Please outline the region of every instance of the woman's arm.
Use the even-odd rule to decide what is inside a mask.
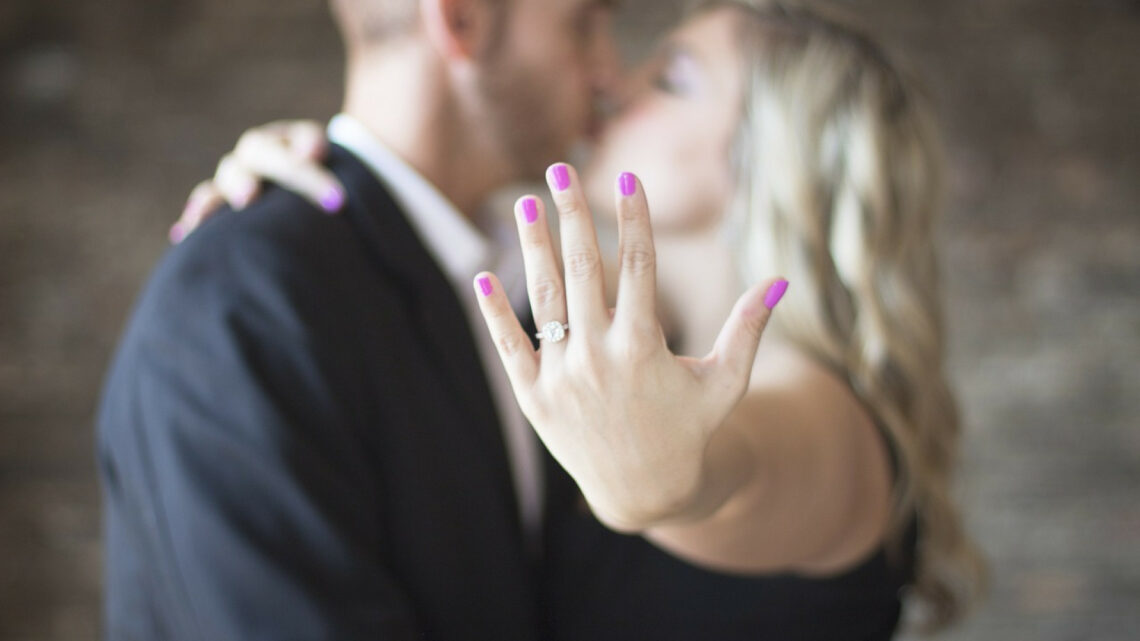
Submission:
[[[792,571],[808,574],[829,574],[844,570],[864,558],[882,542],[889,516],[891,476],[886,444],[870,416],[845,383],[820,364],[785,346],[761,346],[748,392],[712,438],[704,456],[709,488],[727,488],[700,496],[675,521],[646,529],[642,534],[658,546],[693,563],[726,572],[753,573]]]
[[[839,381],[793,352],[770,347],[757,359],[758,343],[772,309],[777,305],[787,283],[778,280],[753,288],[739,300],[709,355],[699,360],[670,353],[656,316],[655,253],[645,195],[635,177],[625,173],[615,186],[619,224],[619,278],[617,304],[612,314],[606,308],[600,256],[589,211],[575,173],[567,165],[556,165],[547,173],[561,228],[562,257],[559,262],[537,197],[519,199],[516,212],[533,312],[540,327],[547,322],[569,323],[567,338],[545,339],[535,352],[492,273],[476,276],[475,291],[520,405],[549,451],[575,480],[595,515],[612,530],[640,534],[681,558],[726,572],[755,573],[783,570],[830,573],[848,566],[877,544],[886,521],[889,487],[886,458],[868,416]]]

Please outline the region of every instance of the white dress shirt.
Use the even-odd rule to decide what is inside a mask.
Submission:
[[[370,168],[404,211],[413,228],[452,285],[466,312],[500,420],[524,530],[532,542],[541,529],[543,482],[540,452],[537,438],[520,410],[478,306],[472,283],[475,275],[481,271],[492,271],[499,277],[515,310],[525,309],[528,304],[522,257],[512,219],[490,216],[479,227],[465,216],[425,178],[381,142],[360,121],[341,113],[331,120],[328,129],[329,140],[347,149]]]

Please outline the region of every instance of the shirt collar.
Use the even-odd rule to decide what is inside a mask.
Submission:
[[[378,139],[358,120],[346,114],[339,114],[332,118],[328,127],[328,140],[347,149],[360,159],[390,191],[394,199],[401,207],[430,253],[455,286],[468,287],[471,279],[480,271],[493,268],[496,257],[490,240],[420,173]]]

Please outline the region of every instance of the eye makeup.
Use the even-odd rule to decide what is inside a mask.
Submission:
[[[654,87],[663,92],[674,95],[683,96],[693,95],[699,87],[700,65],[694,55],[685,47],[679,44],[667,44],[659,55],[660,62],[653,80]]]

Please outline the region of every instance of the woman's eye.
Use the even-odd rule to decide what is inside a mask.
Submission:
[[[676,95],[687,95],[691,88],[688,66],[684,57],[675,53],[669,55],[653,77],[652,83],[655,88],[663,92]]]
[[[671,78],[667,71],[667,65],[661,64],[654,72],[652,76],[652,83],[653,87],[666,93],[675,93],[675,88]]]

